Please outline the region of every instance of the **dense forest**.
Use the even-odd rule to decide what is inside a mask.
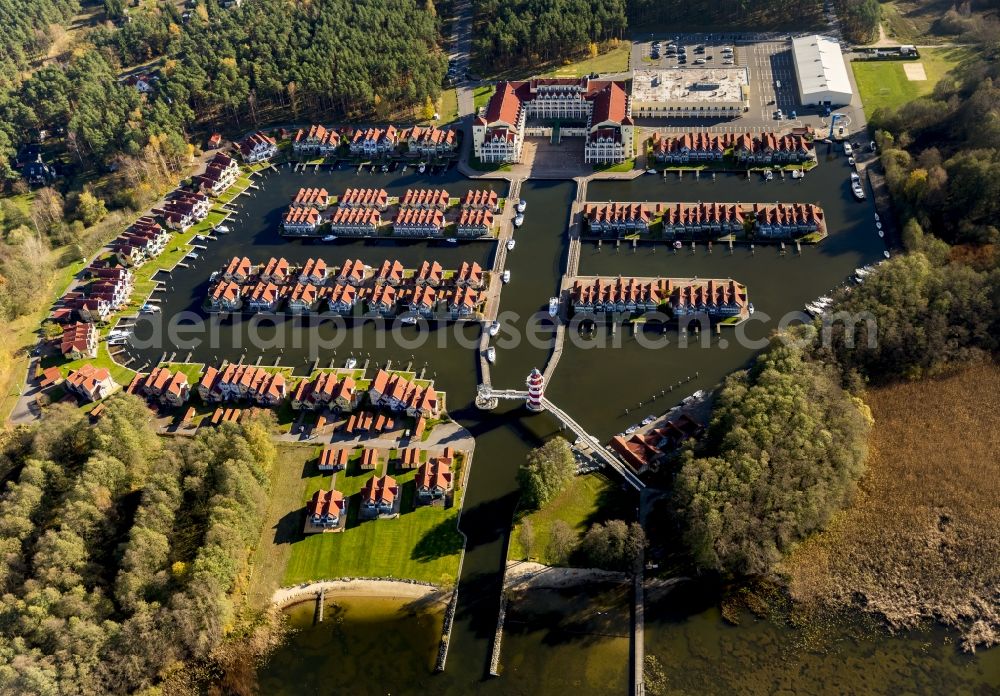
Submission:
[[[822,0],[699,0],[629,0],[627,12],[630,26],[633,30],[641,31],[648,27],[652,30],[667,31],[685,24],[697,27],[717,25],[719,31],[771,30],[776,28],[805,29],[821,20]]]
[[[591,44],[624,37],[626,27],[626,3],[622,0],[522,0],[507,2],[500,0],[478,0],[476,7],[475,51],[480,60],[491,65],[491,69],[531,65],[586,53]]]
[[[198,124],[239,132],[267,120],[298,119],[310,114],[332,118],[351,118],[376,114],[384,116],[397,109],[419,105],[438,95],[446,61],[437,47],[438,25],[432,2],[418,6],[414,0],[397,0],[359,5],[343,0],[318,0],[308,3],[290,3],[283,0],[259,0],[226,10],[209,0],[183,21],[172,2],[141,13],[121,28],[99,26],[62,62],[52,64],[20,81],[12,76],[0,96],[0,177],[11,178],[8,160],[18,145],[36,138],[40,129],[66,130],[65,148],[81,165],[88,157],[106,164],[118,155],[135,156],[154,138],[182,142]],[[154,93],[141,97],[135,89],[118,82],[120,71],[155,58],[163,60]],[[15,56],[33,50],[33,43],[17,36],[21,49]],[[40,14],[37,22],[59,20]]]
[[[0,25],[4,29],[0,36],[0,91],[5,91],[17,84],[20,72],[27,69],[33,60],[48,49],[57,33],[52,31],[49,27],[63,25],[79,10],[80,0],[0,0]]]
[[[803,347],[782,336],[757,360],[751,370],[729,376],[717,398],[707,442],[697,458],[689,451],[676,479],[675,492],[680,514],[688,520],[686,540],[699,566],[736,575],[764,574],[793,544],[826,525],[832,515],[850,500],[864,464],[869,421],[863,404],[844,390],[834,369],[808,358]],[[808,346],[807,337],[796,337]]]
[[[152,430],[150,411],[138,397],[113,396],[97,424],[88,428],[87,416],[74,407],[54,406],[39,427],[8,433],[1,461],[9,481],[0,495],[0,693],[123,693],[142,689],[166,678],[189,682],[219,655],[228,633],[254,623],[232,599],[233,588],[260,533],[275,454],[267,418],[205,431],[192,439],[160,440]]]

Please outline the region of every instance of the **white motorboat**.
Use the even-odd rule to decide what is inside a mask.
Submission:
[[[791,179],[799,179],[804,177],[804,171],[800,169],[793,169],[791,173]]]
[[[876,211],[874,214],[874,218],[876,222],[878,222],[880,221],[880,217],[878,213]]]
[[[230,228],[228,226],[219,224],[213,228],[213,232],[220,233],[226,233],[230,232]]]
[[[418,321],[417,317],[413,315],[406,315],[401,318],[401,324],[406,325],[416,325]]]
[[[674,249],[678,249],[682,248],[682,244],[680,240],[675,240],[673,244]]]
[[[516,212],[521,213],[525,211],[527,203],[524,199],[520,199],[516,206]]]
[[[640,427],[639,425],[633,425],[629,427],[625,430],[625,434],[631,434],[637,431]]]
[[[886,249],[883,253],[884,258],[889,259],[890,257],[890,252],[887,250]]]
[[[426,164],[422,162],[418,165],[418,172],[421,174],[425,173],[426,169]]]
[[[506,247],[508,251],[513,251],[515,247],[515,241],[512,237],[506,242]]]
[[[209,282],[214,282],[219,275],[221,271],[215,271],[210,275]]]
[[[356,358],[350,356],[345,363],[345,369],[354,369],[357,365],[358,362]]]
[[[772,170],[768,169],[769,170],[765,170],[763,175],[765,180],[769,181],[773,180],[774,175]]]
[[[496,357],[496,352],[495,348],[491,346],[487,351],[487,359],[491,364],[495,363]]]
[[[877,232],[877,233],[880,238],[884,238],[884,232],[882,229],[878,229]]]
[[[749,303],[748,306],[748,311],[749,315],[753,315],[755,311],[755,309],[753,303]]]
[[[644,418],[641,424],[644,425],[648,425],[655,421],[657,417],[652,415],[645,418]]]
[[[503,272],[502,279],[503,283],[509,283],[510,281],[511,274],[509,269]]]
[[[449,244],[456,244],[458,243],[458,239],[456,238],[448,238],[444,241]]]
[[[493,321],[489,327],[488,332],[490,336],[496,336],[499,332],[501,325],[498,321]]]
[[[551,297],[549,301],[549,306],[548,310],[550,316],[554,317],[558,314],[560,301],[558,297]]]
[[[849,157],[848,160],[848,164],[852,167],[856,168],[856,161],[854,157]]]
[[[860,200],[864,200],[866,197],[865,193],[860,181],[856,181],[851,183],[852,192],[856,199]]]
[[[523,224],[524,220],[524,216],[521,214],[519,214],[514,217],[513,223],[515,227],[519,227]]]
[[[654,168],[650,168],[645,171],[645,174],[655,175],[658,171]]]
[[[336,241],[337,237],[336,235],[330,234],[332,235],[327,235],[322,238],[323,243],[324,242],[331,242]]]

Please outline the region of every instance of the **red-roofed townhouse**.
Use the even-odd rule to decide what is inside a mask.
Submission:
[[[268,135],[262,132],[256,132],[239,143],[239,150],[244,161],[250,164],[268,160],[277,155],[277,145],[275,140]]]
[[[418,502],[427,504],[445,497],[453,488],[453,478],[449,461],[444,459],[434,458],[418,467],[415,479]]]
[[[400,491],[396,481],[393,477],[387,475],[380,477],[373,477],[367,481],[361,491],[361,500],[360,513],[363,518],[370,519],[385,515],[390,515],[397,512],[399,507],[398,503]]]
[[[79,368],[70,372],[64,383],[65,389],[91,402],[105,398],[121,387],[113,380],[108,369],[95,367],[88,362]]]
[[[350,450],[342,447],[336,447],[331,444],[327,444],[322,451],[316,467],[321,471],[340,471],[346,469],[349,460]]]
[[[309,523],[314,527],[325,529],[332,529],[342,527],[342,522],[346,517],[346,503],[343,495],[340,491],[320,489],[316,491],[308,502],[306,508]]]
[[[456,228],[457,236],[465,238],[472,238],[485,236],[489,234],[494,224],[494,217],[491,211],[484,209],[463,209],[460,213]]]
[[[77,360],[85,357],[92,358],[96,357],[98,342],[97,331],[92,323],[78,322],[64,327],[60,345],[61,352],[64,357],[71,360]]]

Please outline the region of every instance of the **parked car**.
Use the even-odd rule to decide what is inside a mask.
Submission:
[[[695,66],[696,65],[703,65],[707,62],[706,61],[705,59],[699,58],[694,61]]]
[[[783,116],[782,110],[780,108],[776,110],[775,116],[776,120],[782,120]]]

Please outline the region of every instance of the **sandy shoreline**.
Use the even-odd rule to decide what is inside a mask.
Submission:
[[[596,582],[627,582],[629,577],[624,573],[592,568],[568,568],[547,566],[542,564],[523,561],[512,561],[507,564],[505,579],[505,589],[516,590],[533,588],[538,589],[558,589]]]
[[[317,594],[324,589],[328,596],[347,597],[372,597],[398,599],[423,599],[446,602],[451,594],[450,590],[431,585],[389,580],[365,579],[349,579],[345,580],[319,581],[279,589],[272,595],[271,603],[279,607],[286,607],[299,602],[315,600]]]

